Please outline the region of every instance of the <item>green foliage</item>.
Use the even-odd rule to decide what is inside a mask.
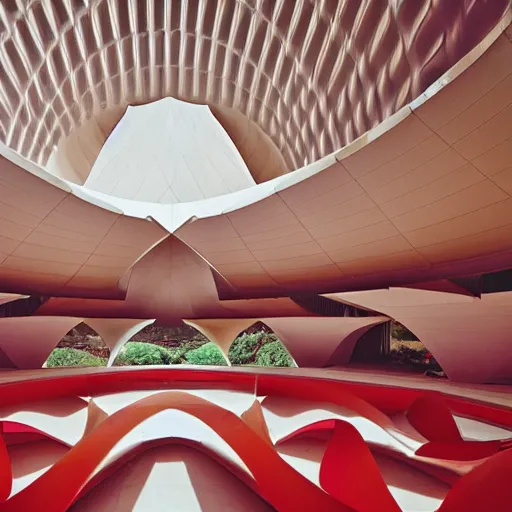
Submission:
[[[180,364],[185,361],[184,360],[184,356],[187,350],[182,347],[173,347],[166,350],[168,350],[169,361],[168,364]]]
[[[227,365],[226,361],[222,353],[214,343],[205,343],[203,339],[194,338],[182,342],[177,346],[164,347],[153,343],[137,342],[129,342],[122,349],[115,361],[115,365],[163,365],[187,363],[201,365]],[[293,361],[277,337],[272,333],[267,332],[260,327],[258,331],[242,334],[232,344],[229,353],[229,358],[232,364],[239,365],[254,364],[264,366],[294,366]],[[94,356],[88,352],[71,348],[56,348],[48,358],[47,366],[106,366],[106,359]]]
[[[275,342],[279,342],[278,338],[272,333],[267,333],[261,330],[261,331],[250,333],[245,333],[236,338],[230,348],[228,355],[230,362],[235,365],[241,365],[254,364],[259,350],[267,343]]]
[[[203,345],[198,348],[190,350],[185,355],[186,361],[191,364],[204,365],[225,365],[227,364],[221,352],[217,346],[214,343],[210,342]]]
[[[69,348],[55,348],[47,359],[46,364],[47,367],[78,366],[105,366],[107,361],[103,358],[97,357],[85,351]]]
[[[402,325],[396,322],[392,322],[391,327],[391,335],[394,339],[402,341],[416,341],[417,337],[410,331]]]
[[[288,367],[295,366],[292,359],[280,341],[274,341],[269,343],[268,343],[261,347],[257,354],[255,364],[262,366],[275,366]]]
[[[257,352],[261,345],[261,338],[260,333],[256,333],[252,334],[243,334],[235,339],[229,350],[228,357],[232,364],[241,365],[253,362]]]
[[[166,348],[154,344],[139,342],[129,342],[123,347],[116,360],[116,364],[129,365],[163,365],[170,364],[171,356]]]

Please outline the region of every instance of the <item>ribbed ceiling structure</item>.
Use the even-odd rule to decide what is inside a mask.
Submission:
[[[291,170],[313,161],[349,143],[419,95],[486,35],[509,6],[509,0],[476,1],[462,0],[296,0],[182,0],[3,0],[0,6],[0,140],[39,164],[45,164],[55,146],[83,123],[107,110],[151,101],[168,96],[238,110],[268,133]]]

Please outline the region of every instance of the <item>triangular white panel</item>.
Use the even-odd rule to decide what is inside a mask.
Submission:
[[[256,184],[234,144],[207,106],[190,104],[169,97],[150,104],[128,108],[126,113],[105,143],[86,182],[85,187],[121,198],[163,203],[181,203],[214,197],[245,189]]]

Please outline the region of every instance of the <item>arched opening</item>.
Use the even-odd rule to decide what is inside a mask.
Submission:
[[[389,369],[402,372],[423,373],[430,376],[445,377],[443,370],[436,359],[414,333],[398,322],[392,320],[383,324],[374,326],[361,336],[356,344],[350,361],[351,365],[360,366],[377,366],[383,369]]]
[[[113,363],[114,366],[165,365],[183,364],[224,366],[229,364],[237,366],[296,367],[296,363],[285,345],[272,329],[262,322],[258,321],[240,333],[230,346],[227,360],[220,348],[195,328],[185,324],[178,327],[169,327],[157,325],[148,325],[133,336],[124,344]],[[82,322],[67,333],[52,352],[45,363],[45,367],[72,366],[106,366],[110,354],[110,350],[98,333],[88,325]]]
[[[173,365],[182,364],[224,366],[228,363],[221,349],[195,328],[186,324],[176,327],[169,327],[158,325],[151,325],[147,326],[137,333],[123,346],[113,364],[115,366],[138,365]],[[228,359],[231,365],[277,366],[284,367],[297,366],[286,347],[268,326],[261,322],[256,322],[238,335],[229,348]]]
[[[117,366],[136,365],[167,365],[186,364],[209,365],[227,365],[226,359],[219,348],[196,329],[188,325],[184,324],[177,327],[170,327],[155,325],[148,325],[132,337],[123,347],[113,364]]]
[[[231,365],[250,366],[279,367],[295,367],[296,364],[286,347],[282,342],[270,328],[262,322],[257,322],[239,334],[230,347],[228,355]]]
[[[106,366],[109,355],[109,349],[97,332],[85,323],[81,322],[70,330],[60,341],[47,358],[44,367],[80,366]]]
[[[386,323],[375,325],[362,334],[355,344],[350,360],[351,363],[370,364],[380,363],[389,354],[390,348],[390,321]]]
[[[422,372],[428,375],[441,377],[445,377],[443,370],[435,358],[414,333],[398,322],[392,321],[390,328],[390,349],[387,355],[388,361],[393,367],[402,368],[406,370]]]

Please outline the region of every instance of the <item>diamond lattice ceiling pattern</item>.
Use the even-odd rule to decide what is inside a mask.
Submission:
[[[178,2],[123,0],[6,0],[0,4],[0,139],[35,162],[44,164],[59,141],[102,112],[169,96],[237,109],[268,133],[292,170],[343,147],[412,100],[471,49],[495,25],[509,4],[508,0],[486,2],[411,0],[316,1],[260,0],[199,0]]]

